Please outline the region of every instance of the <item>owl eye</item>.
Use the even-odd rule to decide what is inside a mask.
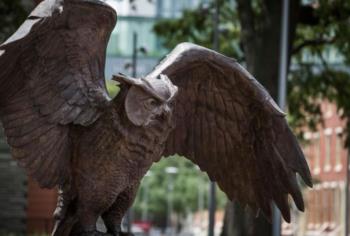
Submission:
[[[152,109],[158,106],[159,104],[157,103],[159,103],[156,99],[152,98],[151,98],[147,100],[146,99],[145,105],[147,109]]]

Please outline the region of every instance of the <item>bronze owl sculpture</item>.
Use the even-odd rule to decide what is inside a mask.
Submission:
[[[292,196],[297,207],[303,211],[304,205],[296,177],[297,172],[308,186],[312,186],[311,176],[306,161],[295,137],[288,126],[284,115],[264,88],[243,68],[234,60],[208,49],[188,43],[180,44],[148,75],[143,78],[130,78],[121,74],[112,78],[120,82],[121,93],[112,100],[106,90],[104,72],[107,42],[116,22],[116,12],[107,2],[100,0],[44,0],[30,15],[16,33],[0,46],[0,116],[13,158],[44,188],[59,187],[60,191],[57,208],[55,214],[56,224],[53,235],[105,235],[96,230],[96,220],[101,215],[110,235],[121,235],[120,225],[122,218],[134,199],[140,181],[152,164],[162,157],[177,153],[191,160],[210,176],[227,195],[230,200],[236,200],[256,211],[261,210],[266,217],[271,218],[271,203],[276,203],[286,220],[290,221],[288,195]]]

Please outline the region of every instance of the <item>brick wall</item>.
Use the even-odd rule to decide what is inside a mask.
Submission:
[[[344,181],[346,176],[346,169],[347,151],[344,147],[344,134],[343,127],[345,127],[345,121],[341,120],[334,105],[325,102],[322,106],[322,109],[324,113],[324,126],[320,125],[316,132],[305,132],[305,138],[308,142],[304,149],[308,161],[314,178],[315,179],[322,182],[327,181]]]
[[[314,188],[305,190],[304,195],[306,209],[305,213],[295,213],[293,221],[291,225],[283,224],[283,235],[335,235],[344,235],[345,224],[345,191],[347,151],[344,147],[344,133],[345,121],[341,120],[336,108],[333,104],[325,101],[321,106],[324,117],[324,124],[318,126],[317,131],[306,131],[304,137],[307,142],[304,146],[303,149],[311,170],[314,181]]]
[[[34,180],[30,178],[28,182],[28,197],[27,220],[27,229],[28,233],[50,233],[53,227],[52,215],[54,211],[56,206],[57,196],[57,190],[40,189],[38,185]]]

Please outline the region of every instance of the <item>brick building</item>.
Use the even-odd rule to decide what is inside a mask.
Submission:
[[[26,220],[26,229],[28,233],[51,233],[53,226],[53,213],[56,207],[57,197],[57,191],[55,190],[40,189],[38,185],[33,179],[29,178],[27,191],[28,191],[27,201]]]
[[[304,147],[304,152],[310,167],[314,181],[314,188],[303,191],[306,204],[306,210],[304,214],[299,214],[295,212],[292,225],[283,224],[283,235],[344,235],[345,226],[349,224],[345,222],[345,195],[345,187],[347,171],[347,151],[344,147],[344,132],[345,122],[341,120],[334,105],[326,102],[321,105],[324,116],[324,125],[320,125],[316,132],[312,132],[306,131],[304,137],[306,141]]]

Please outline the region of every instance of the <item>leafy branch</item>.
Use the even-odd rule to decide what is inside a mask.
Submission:
[[[299,53],[303,48],[308,47],[318,46],[322,46],[326,44],[333,44],[335,42],[336,38],[334,37],[330,38],[321,38],[306,40],[301,43],[293,48],[292,53],[293,54]]]

